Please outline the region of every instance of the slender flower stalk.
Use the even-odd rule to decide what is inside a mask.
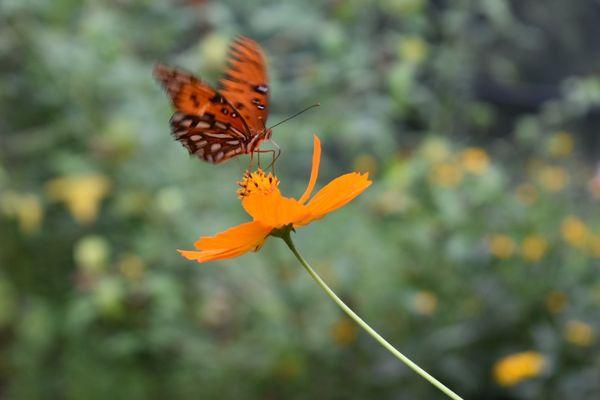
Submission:
[[[317,283],[327,295],[331,299],[352,319],[365,331],[391,353],[415,372],[441,391],[450,398],[454,400],[462,400],[462,398],[424,370],[399,351],[370,326],[342,301],[335,293],[320,277],[308,263],[300,254],[296,248],[291,238],[290,229],[281,232],[280,236],[290,249],[294,255],[309,274]]]

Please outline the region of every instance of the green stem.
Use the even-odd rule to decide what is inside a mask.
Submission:
[[[409,359],[395,348],[373,329],[346,305],[328,286],[310,266],[304,258],[300,255],[291,239],[290,231],[282,232],[278,236],[282,238],[299,261],[309,274],[319,285],[328,296],[351,318],[362,328],[385,348],[397,358],[422,377],[449,397],[455,400],[463,400],[463,399]]]

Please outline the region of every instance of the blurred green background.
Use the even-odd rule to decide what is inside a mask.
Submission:
[[[193,158],[169,135],[170,104],[150,72],[157,61],[179,65],[216,84],[230,40],[239,33],[259,41],[269,56],[272,93],[271,123],[319,100],[322,106],[277,128],[273,136],[284,151],[277,165],[284,193],[299,196],[308,180],[313,132],[322,137],[324,150],[319,184],[350,170],[370,171],[375,184],[347,207],[298,232],[295,243],[337,293],[398,348],[453,389],[470,399],[600,399],[600,165],[600,5],[597,1],[507,0],[152,1],[0,0],[0,399],[440,399],[444,396],[388,354],[340,313],[277,240],[270,240],[259,253],[205,265],[188,262],[175,253],[200,237],[248,220],[234,193],[247,161],[245,156],[216,167]]]

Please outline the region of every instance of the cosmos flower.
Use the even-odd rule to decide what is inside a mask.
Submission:
[[[310,198],[318,178],[321,150],[320,140],[314,135],[313,163],[309,183],[303,195],[298,199],[283,196],[279,189],[279,179],[271,173],[266,173],[261,169],[251,173],[247,171],[239,184],[240,188],[238,192],[243,208],[254,219],[250,222],[243,223],[211,237],[201,237],[195,244],[197,251],[178,250],[184,257],[201,263],[211,261],[237,257],[251,251],[259,250],[270,235],[277,236],[283,231],[301,227],[321,218],[345,205],[364,191],[371,183],[367,173],[362,174],[354,172],[343,175],[333,180]]]

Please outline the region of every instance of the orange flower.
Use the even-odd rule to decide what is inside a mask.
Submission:
[[[309,200],[318,176],[321,148],[319,139],[314,135],[314,144],[313,161],[310,179],[304,195],[297,199],[282,196],[279,190],[279,181],[272,173],[266,174],[260,169],[252,173],[247,171],[242,179],[238,193],[243,207],[254,220],[231,228],[212,237],[201,237],[194,245],[198,251],[178,250],[186,259],[199,261],[199,263],[236,257],[251,251],[256,251],[261,247],[269,235],[279,236],[282,231],[294,229],[310,223],[345,205],[364,191],[372,183],[368,178],[368,173],[362,174],[354,172],[343,175],[333,180],[319,191]]]

